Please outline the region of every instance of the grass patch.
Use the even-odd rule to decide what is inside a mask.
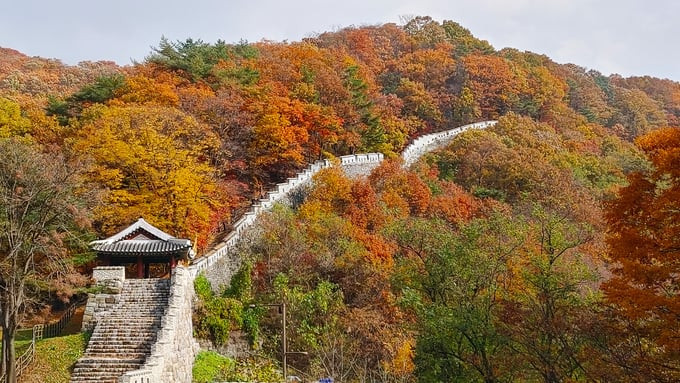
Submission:
[[[15,353],[17,358],[23,354],[30,346],[32,342],[32,340],[15,340],[14,344],[15,346]]]
[[[192,369],[193,383],[209,383],[218,380],[225,380],[233,371],[235,366],[235,362],[229,358],[212,351],[200,351],[196,358]]]
[[[277,367],[271,360],[264,358],[254,358],[240,361],[236,361],[212,351],[200,351],[195,360],[192,371],[193,377],[192,383],[206,383],[230,381],[235,381],[246,382],[250,381],[261,382],[279,382],[283,380],[280,372]]]
[[[20,329],[16,331],[15,336],[15,341],[28,341],[30,342],[32,340],[33,332],[32,328],[28,329]]]
[[[89,334],[81,333],[78,334],[46,339],[37,342],[36,347],[36,360],[20,377],[21,383],[68,383],[70,379],[73,366],[76,362],[83,354],[89,338]]]

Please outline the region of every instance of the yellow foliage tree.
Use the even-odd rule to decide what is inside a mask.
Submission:
[[[124,86],[116,92],[116,99],[110,102],[113,104],[123,103],[128,104],[148,104],[170,106],[177,106],[179,103],[179,97],[175,88],[175,84],[170,83],[169,80],[165,82],[152,78],[141,75],[137,75],[126,78]]]
[[[0,138],[7,138],[15,136],[22,136],[29,133],[30,125],[30,121],[21,114],[21,110],[18,104],[6,98],[0,98]]]
[[[109,235],[141,217],[174,235],[197,240],[200,246],[205,246],[221,221],[228,217],[232,200],[224,184],[217,181],[215,168],[207,161],[209,153],[218,147],[219,141],[212,132],[192,118],[175,109],[156,107],[121,107],[96,105],[86,111],[83,125],[72,142],[72,147],[77,153],[90,155],[93,162],[89,173],[92,178],[107,189],[102,202],[95,212],[95,226],[102,234]]]

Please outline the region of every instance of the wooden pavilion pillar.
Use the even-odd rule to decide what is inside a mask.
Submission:
[[[150,276],[150,263],[144,263],[144,278],[149,278]]]
[[[137,278],[141,279],[144,278],[144,265],[143,260],[141,255],[138,255],[137,258]]]
[[[171,270],[175,268],[176,266],[176,259],[174,255],[171,256],[170,264],[170,268]]]

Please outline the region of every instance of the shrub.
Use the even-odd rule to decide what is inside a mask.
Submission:
[[[227,343],[230,331],[242,328],[243,324],[243,303],[237,299],[226,297],[215,296],[212,290],[210,283],[205,276],[201,274],[195,280],[194,285],[199,301],[194,310],[194,320],[197,337],[209,339],[219,346]]]
[[[194,285],[195,291],[200,300],[206,302],[212,299],[213,295],[212,286],[207,278],[204,274],[200,274],[195,278]]]
[[[227,380],[230,374],[232,374],[235,366],[235,362],[229,358],[212,351],[200,351],[194,362],[192,370],[193,380],[194,383],[208,383],[221,380]]]
[[[223,296],[237,299],[244,303],[249,303],[252,299],[252,263],[244,262],[237,272],[231,278],[230,286],[223,291]]]

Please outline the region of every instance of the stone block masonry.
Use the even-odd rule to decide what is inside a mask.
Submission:
[[[125,271],[124,267],[98,267],[93,270],[93,278],[95,281],[95,289],[99,290],[98,292],[89,294],[83,317],[82,328],[83,331],[92,331],[101,318],[106,316],[120,301],[120,296],[125,280]]]
[[[198,344],[193,337],[192,312],[192,305],[194,296],[193,279],[188,269],[179,265],[173,270],[172,281],[170,287],[170,294],[166,311],[162,318],[156,341],[151,345],[150,354],[143,365],[139,369],[127,372],[119,378],[119,383],[158,383],[165,382],[192,383],[192,370],[193,362],[199,350]]]
[[[121,281],[121,282],[125,280],[125,268],[120,266],[102,266],[96,267],[93,271],[93,278],[96,283],[101,281],[114,280]]]

